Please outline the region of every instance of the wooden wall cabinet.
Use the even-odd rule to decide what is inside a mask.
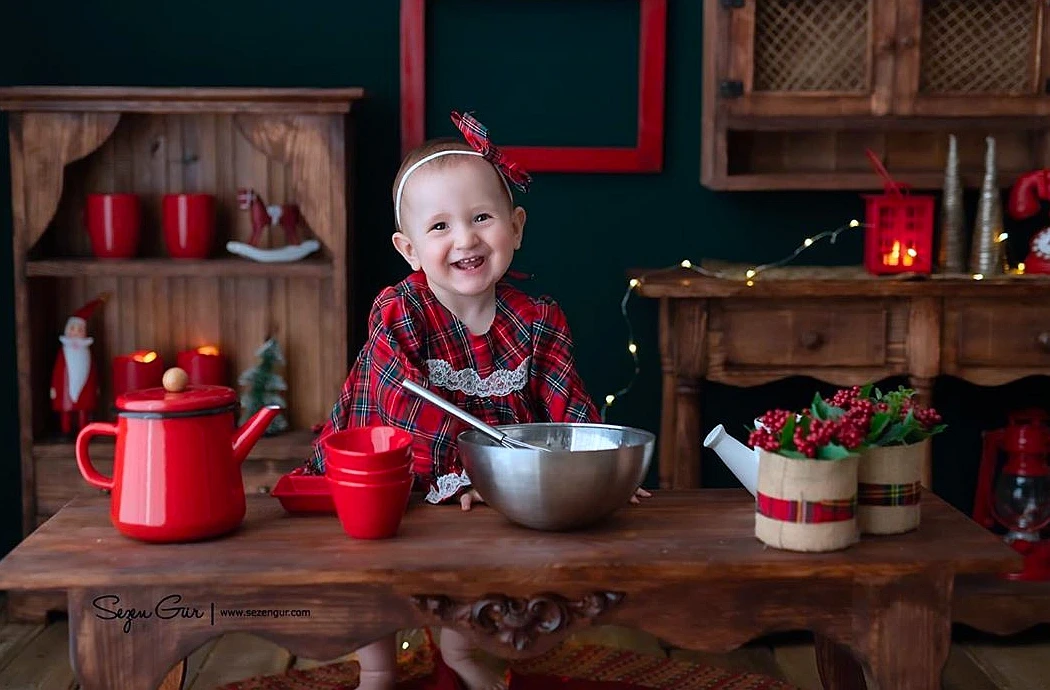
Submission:
[[[140,349],[153,349],[172,367],[178,350],[216,343],[228,358],[228,385],[235,388],[237,374],[256,363],[255,351],[269,335],[276,337],[285,353],[289,432],[260,440],[243,466],[246,492],[268,492],[276,479],[308,457],[313,425],[326,419],[347,369],[351,189],[348,172],[354,164],[349,126],[352,107],[363,95],[362,89],[197,89],[20,87],[0,90],[0,109],[8,111],[12,176],[13,246],[24,533],[29,532],[76,494],[93,492],[76,469],[71,439],[59,437],[47,390],[64,323],[71,312],[103,291],[112,296],[88,324],[102,393],[95,419],[114,419],[111,358]],[[298,203],[309,236],[320,240],[321,250],[303,260],[289,263],[259,263],[235,257],[224,250],[227,239],[247,241],[252,231],[249,213],[238,208],[237,189],[253,187],[267,203]],[[143,204],[142,244],[136,259],[94,259],[81,215],[88,192],[135,192]],[[212,256],[201,261],[167,258],[160,227],[161,196],[178,192],[202,192],[217,196],[218,234]],[[111,467],[112,446],[99,441],[91,446],[102,470]],[[278,234],[263,240],[279,246],[284,238]]]
[[[1000,143],[1000,182],[1008,185],[1017,173],[1049,164],[1045,115],[1050,114],[1048,42],[1050,35],[1050,13],[1042,0],[722,0],[705,0],[702,182],[715,189],[870,189],[882,186],[865,158],[865,147],[877,151],[894,174],[918,187],[940,187],[949,131],[960,136],[961,166],[965,182],[977,186],[983,169],[984,137],[993,134]]]

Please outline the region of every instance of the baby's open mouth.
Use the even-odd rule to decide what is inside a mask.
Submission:
[[[485,261],[484,257],[478,256],[477,256],[461,260],[453,263],[452,266],[461,270],[471,270],[480,267]]]

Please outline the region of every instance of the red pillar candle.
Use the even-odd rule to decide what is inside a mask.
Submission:
[[[116,356],[113,361],[113,394],[114,398],[128,391],[161,386],[164,369],[163,362],[155,351],[141,350],[129,354]]]
[[[226,385],[226,363],[225,358],[216,346],[207,345],[190,350],[182,351],[177,354],[177,366],[187,371],[190,385]]]

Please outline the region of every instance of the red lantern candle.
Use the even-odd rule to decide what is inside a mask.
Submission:
[[[187,372],[190,384],[199,385],[226,385],[226,363],[225,358],[216,346],[208,345],[189,350],[182,351],[177,354],[177,366],[183,369]]]
[[[113,393],[114,399],[125,392],[130,391],[161,386],[164,369],[163,362],[155,351],[141,350],[129,354],[116,356],[113,361]]]
[[[884,193],[880,195],[865,195],[866,217],[864,263],[868,272],[875,275],[902,273],[918,273],[927,274],[932,271],[934,207],[934,195],[911,194],[908,186],[894,181],[875,154],[869,149],[867,154],[884,182]]]

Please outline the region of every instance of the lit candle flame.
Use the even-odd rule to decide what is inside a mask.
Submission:
[[[891,266],[895,266],[900,265],[901,259],[901,246],[900,242],[895,240],[891,250],[888,254],[884,255],[884,265]]]
[[[197,347],[196,351],[200,354],[205,355],[209,355],[214,356],[219,354],[219,350],[217,346],[211,345]]]
[[[153,351],[148,351],[146,352],[138,352],[133,354],[132,357],[133,361],[144,363],[148,363],[153,361],[157,359],[157,353]]]

